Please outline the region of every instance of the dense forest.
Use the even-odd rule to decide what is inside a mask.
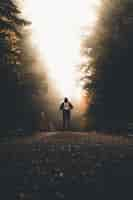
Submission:
[[[34,53],[31,54],[26,42],[26,35],[23,29],[27,26],[30,26],[30,22],[23,19],[20,16],[21,13],[17,6],[13,0],[1,0],[0,3],[0,93],[1,91],[0,100],[0,135],[4,135],[6,134],[11,135],[18,131],[23,131],[26,133],[30,133],[34,130],[38,128],[39,112],[39,107],[37,103],[35,103],[35,97],[40,95],[42,89],[44,93],[47,90],[45,82],[45,76],[42,76],[41,73],[35,73],[32,68]]]
[[[92,84],[86,87],[88,90],[89,86],[95,93],[92,103],[91,107],[88,111],[89,115],[93,114],[95,118],[95,128],[99,131],[104,130],[113,131],[126,131],[128,127],[128,124],[133,122],[133,94],[132,90],[133,80],[133,35],[133,4],[132,0],[103,0],[102,3],[102,7],[100,11],[99,18],[95,30],[95,34],[90,38],[85,38],[83,47],[84,53],[86,48],[92,48],[88,56],[91,56],[92,60],[91,64],[88,65],[88,68],[93,67],[95,74],[92,78]]]
[[[126,131],[129,123],[133,122],[133,96],[132,92],[133,78],[132,74],[133,58],[133,4],[132,0],[103,0],[98,19],[94,32],[91,38],[85,37],[83,43],[81,50],[82,54],[92,59],[87,66],[80,66],[85,68],[86,72],[91,71],[91,76],[86,74],[86,78],[90,79],[84,87],[92,97],[92,101],[86,113],[88,120],[86,130],[95,129],[98,131],[103,131],[107,130],[115,132],[116,131]],[[24,31],[25,27],[30,26],[31,23],[20,17],[21,12],[13,0],[1,0],[0,3],[0,93],[0,135],[11,135],[21,130],[27,134],[40,129],[40,113],[43,111],[45,102],[43,98],[47,92],[46,76],[44,72],[42,77],[41,71],[35,72],[32,67],[32,62],[35,62],[34,52],[28,46],[26,35]],[[44,127],[45,131],[49,127]]]

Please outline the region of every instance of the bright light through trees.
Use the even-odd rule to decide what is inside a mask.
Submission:
[[[96,23],[98,10],[101,0],[56,0],[24,0],[23,7],[23,12],[26,17],[32,22],[32,29],[31,42],[38,50],[41,60],[45,61],[45,65],[47,68],[49,79],[59,92],[61,97],[67,96],[74,100],[78,100],[81,96],[82,90],[82,86],[76,82],[80,77],[78,77],[80,73],[78,72],[79,68],[78,67],[82,62],[82,58],[80,54],[81,42],[81,36],[83,35],[84,27],[89,27],[87,34],[92,34]]]

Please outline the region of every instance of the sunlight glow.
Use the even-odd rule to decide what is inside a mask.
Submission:
[[[32,23],[32,27],[31,44],[37,47],[40,57],[47,67],[48,75],[51,82],[59,92],[61,97],[67,96],[68,97],[79,100],[82,92],[81,84],[77,85],[78,75],[78,66],[82,63],[82,59],[80,55],[81,39],[84,33],[84,28],[89,27],[88,34],[92,34],[96,23],[97,17],[97,10],[100,6],[101,0],[38,0],[24,0],[23,10],[25,15]]]

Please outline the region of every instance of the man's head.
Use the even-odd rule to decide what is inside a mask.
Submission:
[[[66,96],[64,99],[64,102],[68,102],[68,98]]]

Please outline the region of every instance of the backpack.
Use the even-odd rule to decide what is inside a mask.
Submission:
[[[70,110],[70,106],[69,102],[64,102],[64,105],[63,109],[66,110]]]

